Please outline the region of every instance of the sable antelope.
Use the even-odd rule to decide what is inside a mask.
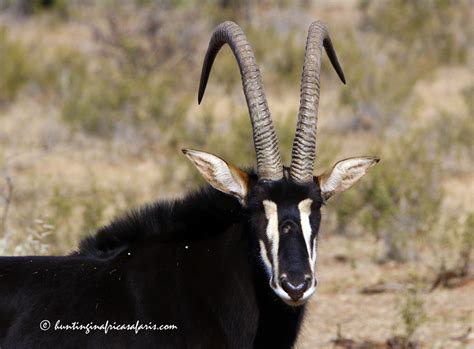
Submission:
[[[316,154],[316,131],[319,97],[321,53],[323,45],[341,81],[345,79],[325,25],[318,21],[311,24],[307,39],[301,86],[300,105],[290,167],[284,167],[280,157],[277,139],[268,107],[259,70],[252,50],[241,28],[233,22],[222,23],[213,32],[203,65],[198,98],[201,103],[215,57],[224,43],[230,46],[239,66],[252,125],[257,164],[256,171],[244,171],[212,154],[195,150],[183,150],[210,185],[175,201],[155,203],[116,220],[82,242],[77,253],[61,257],[0,257],[0,347],[5,348],[100,348],[104,347],[123,348],[289,348],[295,343],[304,311],[304,304],[316,289],[316,249],[321,205],[333,195],[351,187],[379,160],[374,157],[357,157],[340,161],[329,171],[319,176],[313,176],[313,165]],[[53,328],[58,319],[63,324],[112,323],[125,324],[136,323],[173,324],[178,328],[172,331],[143,331],[137,334],[127,331],[93,331],[87,335],[82,331],[63,331]],[[49,320],[53,325],[47,332],[39,326],[42,320]]]

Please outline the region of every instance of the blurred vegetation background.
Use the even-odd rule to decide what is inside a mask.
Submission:
[[[326,259],[348,264],[352,287],[364,288],[372,282],[379,286],[391,280],[388,268],[396,269],[401,286],[391,300],[406,338],[422,338],[433,347],[463,345],[444,335],[438,340],[423,311],[423,289],[451,286],[472,276],[472,251],[474,246],[473,117],[473,4],[468,0],[375,1],[363,0],[313,1],[182,0],[107,0],[103,1],[27,0],[0,0],[0,255],[63,254],[74,250],[79,240],[124,211],[153,200],[178,196],[203,182],[178,149],[188,147],[210,151],[244,167],[253,166],[255,160],[247,109],[242,91],[238,67],[228,47],[218,56],[202,106],[197,106],[197,89],[202,62],[212,28],[225,19],[239,22],[251,42],[260,65],[283,156],[288,164],[299,102],[299,86],[307,29],[315,18],[326,21],[349,84],[343,87],[324,56],[318,139],[317,172],[321,172],[341,158],[360,155],[379,155],[383,160],[354,189],[328,203],[323,222],[321,250],[335,246]],[[454,320],[452,312],[436,320],[453,322],[454,330],[472,326],[472,302],[467,302],[465,312]],[[323,330],[310,328],[300,347],[312,347],[312,331]],[[362,271],[378,267],[375,280]],[[397,320],[387,321],[392,334]],[[345,294],[342,290],[329,289],[328,293]]]

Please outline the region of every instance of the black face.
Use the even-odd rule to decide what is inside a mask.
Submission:
[[[316,242],[321,218],[320,209],[323,202],[318,181],[315,177],[313,183],[301,184],[295,183],[291,179],[269,182],[255,182],[250,185],[247,205],[250,212],[252,228],[257,233],[261,258],[270,280],[270,286],[279,297],[290,305],[294,306],[302,304],[309,298],[314,291],[317,283],[315,274],[316,252]]]

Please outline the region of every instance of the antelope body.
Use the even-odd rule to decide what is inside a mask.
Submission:
[[[241,170],[213,154],[189,149],[183,150],[210,185],[179,200],[155,203],[116,220],[82,242],[77,252],[65,257],[0,257],[0,348],[131,348],[291,348],[295,343],[303,316],[306,302],[316,289],[317,239],[321,217],[319,208],[334,194],[346,190],[362,177],[379,159],[372,157],[358,157],[340,161],[329,171],[319,176],[312,175],[316,152],[316,129],[319,100],[319,82],[322,46],[326,49],[331,62],[343,83],[344,77],[325,25],[317,20],[309,28],[302,78],[300,106],[290,168],[282,166],[277,139],[264,93],[262,80],[251,48],[241,28],[233,22],[223,22],[213,32],[204,61],[199,90],[199,102],[201,102],[215,57],[224,43],[230,46],[238,62],[252,125],[257,161],[257,172]],[[112,323],[132,324],[138,321],[143,324],[174,325],[175,329],[168,331],[142,331],[138,333],[127,331],[91,331],[88,335],[83,331],[54,329],[58,321],[62,324]],[[52,322],[49,330],[39,327],[44,319]]]

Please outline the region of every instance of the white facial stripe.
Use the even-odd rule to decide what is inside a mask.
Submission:
[[[300,218],[301,222],[300,222],[304,237],[307,249],[308,255],[310,259],[310,266],[313,273],[314,273],[315,256],[316,254],[315,247],[315,243],[311,249],[311,239],[312,231],[309,218],[311,213],[311,209],[312,201],[311,199],[305,199],[298,204],[299,214],[300,212]]]
[[[266,217],[268,221],[266,230],[266,234],[271,244],[271,252],[273,264],[273,276],[276,277],[278,276],[278,254],[279,242],[278,219],[278,214],[277,205],[272,201],[268,200],[264,200],[263,203]]]
[[[272,276],[272,272],[271,263],[268,257],[268,255],[267,250],[263,241],[261,240],[259,240],[260,248],[260,254],[266,268],[266,270],[267,272],[270,277]]]
[[[314,240],[312,251],[313,252],[311,256],[313,264],[317,263],[316,262],[317,256],[316,246],[317,242],[315,241]]]

